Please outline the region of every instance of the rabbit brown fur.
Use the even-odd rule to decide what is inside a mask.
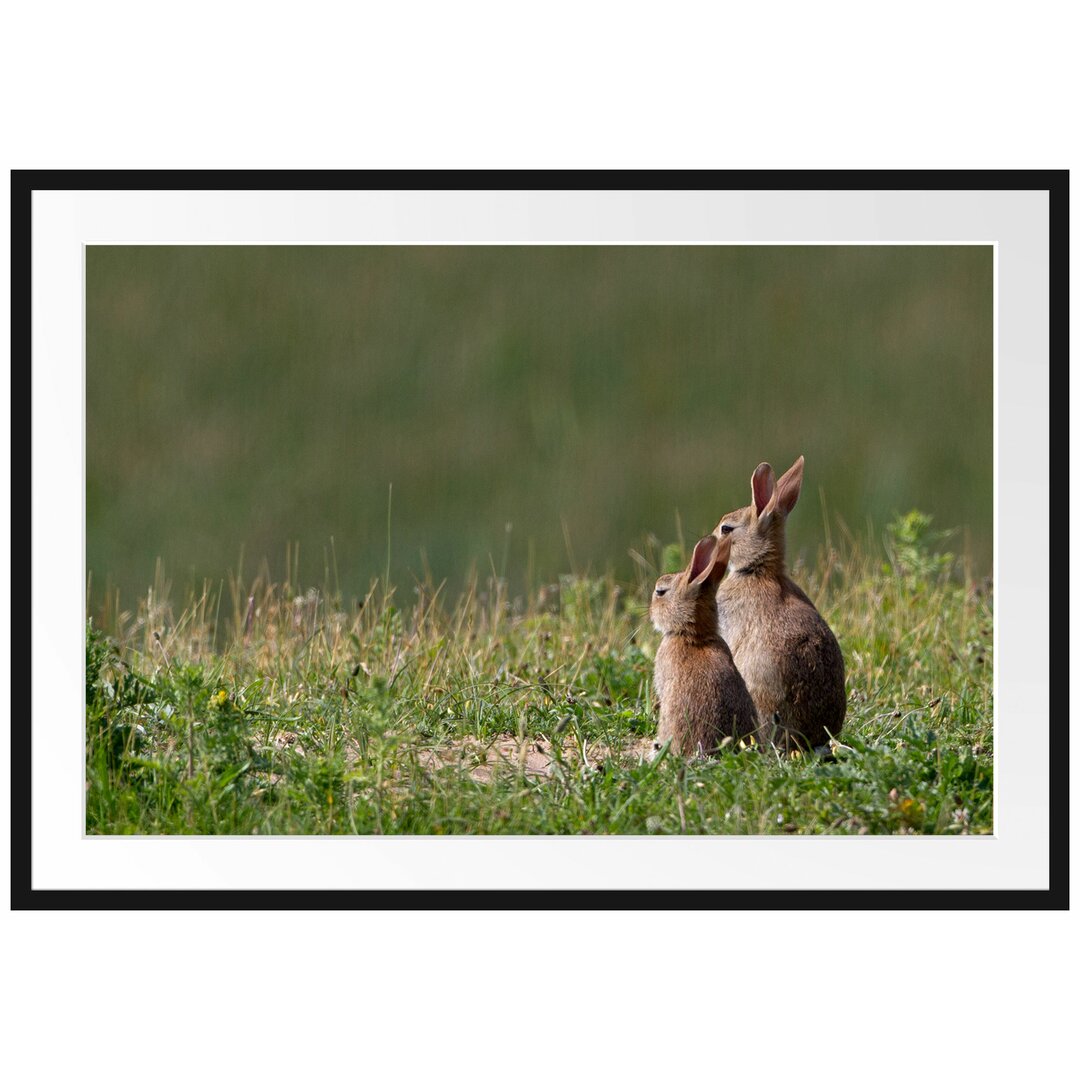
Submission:
[[[843,658],[835,636],[804,592],[786,575],[785,522],[801,491],[804,461],[802,455],[777,482],[769,464],[759,464],[752,477],[751,505],[724,515],[714,531],[717,537],[730,540],[730,573],[718,588],[717,599],[720,631],[727,642],[763,722],[776,721],[773,739],[779,746],[821,746],[840,732],[847,709]]]
[[[654,661],[654,684],[661,707],[657,741],[662,743],[670,739],[672,753],[684,755],[714,752],[726,736],[738,738],[757,733],[758,721],[752,700],[733,660],[731,652],[719,633],[715,595],[728,563],[729,542],[709,535],[698,542],[689,566],[682,573],[665,575],[658,579],[650,605],[651,620],[663,636]]]

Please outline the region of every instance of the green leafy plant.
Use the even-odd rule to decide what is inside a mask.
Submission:
[[[903,515],[898,515],[886,527],[886,549],[890,560],[882,566],[885,572],[898,575],[915,584],[926,583],[950,572],[955,564],[955,555],[951,552],[934,550],[935,546],[954,535],[955,530],[945,531],[931,531],[932,517],[918,510],[912,510]]]

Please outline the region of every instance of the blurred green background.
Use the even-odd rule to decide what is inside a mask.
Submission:
[[[840,518],[858,533],[914,506],[931,513],[978,573],[990,573],[992,556],[992,248],[980,247],[471,246],[467,247],[92,247],[86,249],[87,559],[96,602],[108,580],[131,607],[151,582],[159,555],[174,586],[221,580],[243,560],[246,579],[265,561],[276,581],[286,577],[286,544],[299,543],[300,582],[322,585],[333,539],[340,587],[346,595],[361,595],[386,566],[388,491],[392,483],[392,578],[405,585],[425,567],[455,590],[475,563],[482,572],[505,566],[515,588],[554,579],[572,566],[631,577],[630,547],[640,549],[645,535],[674,539],[678,514],[688,540],[711,529],[722,513],[748,501],[750,472],[763,459],[782,471],[802,452],[807,459],[803,497],[788,529],[791,555],[813,557],[824,536],[823,495],[834,534]]]

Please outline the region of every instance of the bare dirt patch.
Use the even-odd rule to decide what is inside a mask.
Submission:
[[[477,781],[488,784],[500,770],[512,770],[536,777],[552,777],[560,768],[578,771],[589,771],[601,767],[604,761],[614,757],[634,761],[648,760],[654,745],[651,739],[638,739],[618,749],[602,743],[591,744],[566,738],[558,747],[540,736],[522,740],[511,734],[504,734],[486,742],[470,737],[443,746],[421,749],[418,755],[420,763],[426,770],[435,771],[446,768],[464,768]]]

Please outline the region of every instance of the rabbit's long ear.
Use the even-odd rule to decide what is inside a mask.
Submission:
[[[761,515],[769,505],[775,492],[775,475],[771,466],[763,461],[755,470],[752,476],[752,502],[756,514]]]
[[[726,535],[719,539],[713,556],[712,563],[708,576],[708,580],[711,586],[718,587],[727,569],[730,555],[731,539],[730,535]]]
[[[697,541],[690,564],[685,573],[688,584],[692,586],[701,584],[708,578],[713,568],[717,550],[720,544],[717,538],[711,534]]]
[[[803,478],[804,456],[800,456],[794,464],[781,477],[777,483],[777,503],[786,517],[794,507],[799,497]]]

